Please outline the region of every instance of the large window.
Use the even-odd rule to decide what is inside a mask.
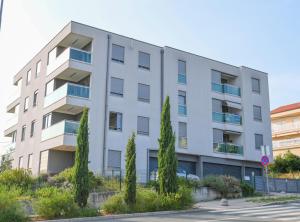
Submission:
[[[21,137],[21,141],[24,141],[25,140],[26,130],[26,125],[24,125],[22,126]]]
[[[26,84],[29,84],[31,80],[31,68],[27,73]]]
[[[141,68],[145,69],[150,70],[150,54],[143,52],[139,51],[139,56],[138,67]]]
[[[261,147],[263,144],[263,135],[261,134],[255,134],[255,148],[257,149],[261,149]]]
[[[184,91],[178,91],[178,113],[181,115],[187,115],[186,100],[186,92]]]
[[[111,130],[122,131],[122,113],[116,112],[110,112],[109,119],[109,129]]]
[[[181,60],[178,60],[178,83],[185,84],[186,84],[186,62]]]
[[[18,167],[19,169],[23,168],[23,156],[21,156],[20,158],[19,156],[19,160]]]
[[[139,83],[138,86],[138,100],[144,102],[150,102],[150,86],[148,85]]]
[[[29,97],[26,97],[24,103],[24,111],[25,113],[28,109],[29,105]]]
[[[36,121],[35,120],[31,122],[30,136],[31,137],[33,137],[35,132],[35,125]]]
[[[37,106],[38,94],[38,90],[36,90],[33,95],[33,107]]]
[[[41,71],[41,60],[37,62],[36,67],[36,77],[38,77]]]
[[[117,78],[113,77],[111,77],[111,83],[110,94],[113,95],[123,96],[123,90],[124,80],[122,79]]]
[[[149,118],[147,117],[138,116],[137,121],[137,134],[145,135],[149,135]]]
[[[48,168],[48,150],[44,151],[43,150],[40,154],[40,167],[39,165],[40,170],[39,168],[40,173],[46,173]]]
[[[259,121],[263,120],[262,119],[261,108],[262,107],[254,105],[253,108],[253,112],[254,120]]]
[[[258,93],[260,93],[260,80],[255,78],[252,78],[252,91]]]
[[[115,45],[117,44],[112,44],[112,60],[117,62],[124,63],[124,56],[125,48],[123,46]]]
[[[57,48],[55,48],[51,50],[48,54],[48,58],[47,63],[48,65],[53,63],[56,59],[57,52]]]
[[[49,113],[43,116],[43,129],[50,127],[52,122],[52,113]]]
[[[108,150],[108,156],[107,167],[111,169],[120,169],[121,167],[121,151],[113,150]]]
[[[178,127],[179,128],[178,131],[179,147],[183,148],[187,148],[187,123],[183,122],[179,122]]]
[[[54,88],[54,80],[49,81],[47,84],[46,82],[45,92],[45,96],[46,96],[53,92]]]
[[[33,158],[33,154],[29,154],[28,157],[28,163],[27,168],[28,170],[32,170]]]

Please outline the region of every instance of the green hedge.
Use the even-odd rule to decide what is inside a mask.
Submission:
[[[0,184],[7,187],[16,187],[22,190],[22,192],[25,192],[32,188],[33,184],[34,184],[34,180],[31,175],[30,171],[29,171],[22,169],[10,169],[12,170],[7,170],[1,173],[0,174]]]

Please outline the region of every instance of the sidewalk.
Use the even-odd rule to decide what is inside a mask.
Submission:
[[[228,200],[229,206],[221,206],[220,204],[220,200],[217,200],[205,202],[200,202],[194,205],[194,207],[198,208],[211,209],[238,209],[245,208],[262,206],[264,204],[258,203],[249,202],[245,201],[248,199],[244,198],[239,198],[241,199],[230,199]]]

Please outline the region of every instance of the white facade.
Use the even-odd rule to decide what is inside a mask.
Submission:
[[[4,135],[16,138],[13,167],[27,167],[27,162],[33,158],[32,170],[34,174],[43,173],[56,173],[73,164],[76,136],[75,134],[83,107],[89,107],[90,153],[90,169],[98,173],[107,173],[114,169],[125,169],[125,149],[128,139],[132,132],[136,133],[137,166],[138,176],[141,181],[147,180],[150,172],[156,168],[156,155],[160,126],[160,113],[163,99],[169,95],[171,107],[171,118],[176,137],[176,150],[178,154],[179,166],[190,173],[205,177],[210,172],[218,174],[231,174],[240,178],[254,171],[260,174],[260,151],[256,147],[263,144],[271,145],[271,135],[269,110],[268,78],[266,73],[244,67],[237,67],[168,47],[160,47],[74,22],[71,22],[26,65],[14,78],[14,84],[18,84],[23,78],[20,96],[7,107],[7,111],[13,113],[19,109],[18,121],[7,128]],[[23,112],[25,97],[29,97],[28,111]],[[38,89],[37,105],[33,107],[34,93]],[[31,81],[26,84],[27,72],[31,68]],[[138,99],[139,83],[141,92],[146,98]],[[150,69],[140,68],[139,65],[147,66],[150,55]],[[138,118],[144,122],[139,122],[139,127],[144,129],[137,133]],[[26,124],[26,131],[22,142],[22,129]],[[36,65],[42,68],[36,76]],[[35,121],[33,134],[31,128],[31,122]],[[124,49],[124,61],[120,62],[122,55]],[[139,54],[144,62],[139,64]],[[258,84],[258,90],[252,84]],[[254,110],[255,108],[256,120],[254,120]],[[179,124],[183,127],[179,131]],[[45,117],[50,112],[51,116]]]

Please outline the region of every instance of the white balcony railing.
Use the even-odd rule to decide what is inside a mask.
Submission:
[[[273,141],[273,148],[277,148],[292,147],[299,147],[300,145],[300,138],[297,138],[293,139],[289,139],[277,141]]]
[[[8,119],[6,123],[6,127],[7,129],[17,124],[18,122],[18,115],[14,114],[16,115],[14,115],[9,119]]]
[[[296,122],[289,123],[285,123],[278,125],[280,124],[272,124],[272,132],[273,134],[286,133],[297,131],[300,131],[300,121],[294,121]]]
[[[87,51],[82,50],[69,47],[70,48],[65,49],[61,54],[47,66],[47,76],[60,66],[65,63],[69,59],[78,61],[86,63],[91,64],[91,53]]]
[[[65,120],[62,121],[57,123],[47,128],[42,130],[42,139],[40,140],[44,141],[49,139],[54,138],[58,136],[66,134],[69,135],[76,135],[79,126],[79,122],[75,121]]]

